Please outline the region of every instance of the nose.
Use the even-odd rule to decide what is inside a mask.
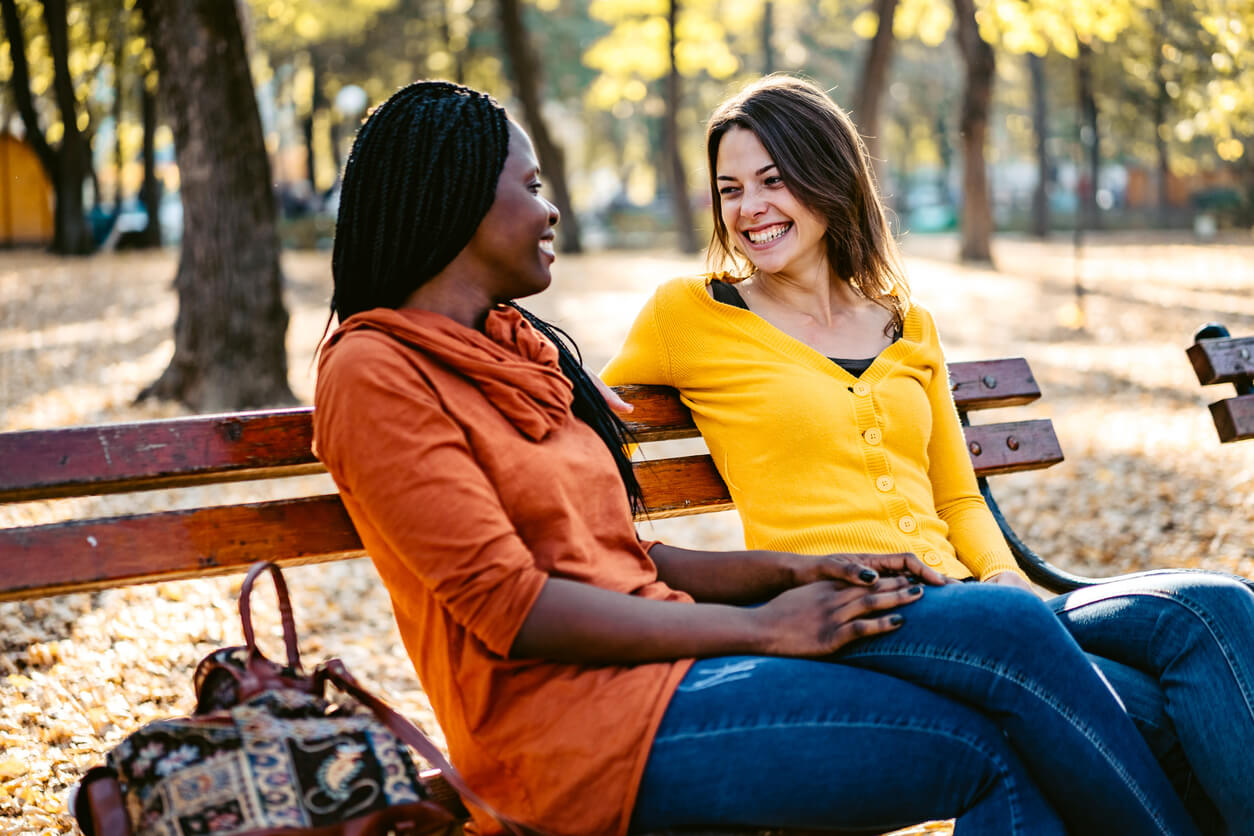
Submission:
[[[560,220],[560,212],[554,204],[546,200],[549,210],[549,224],[551,227],[557,225]]]
[[[755,218],[763,214],[767,208],[767,202],[760,191],[753,189],[746,189],[740,202],[740,214],[746,217]]]

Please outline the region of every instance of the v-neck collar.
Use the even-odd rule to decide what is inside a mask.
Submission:
[[[707,287],[711,279],[726,279],[725,274],[710,274],[688,283],[687,288],[697,303],[742,332],[769,347],[807,366],[849,383],[861,380],[872,384],[883,378],[893,366],[906,358],[922,342],[922,318],[917,307],[911,307],[904,317],[901,336],[878,353],[866,371],[856,377],[821,352],[778,328],[748,308],[740,308],[717,301],[710,294]]]

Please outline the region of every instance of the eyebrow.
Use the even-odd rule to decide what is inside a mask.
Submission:
[[[755,176],[759,176],[765,173],[771,169],[776,168],[776,164],[772,163],[757,170],[754,174]],[[715,180],[724,181],[733,181],[737,179],[728,175],[718,175]]]

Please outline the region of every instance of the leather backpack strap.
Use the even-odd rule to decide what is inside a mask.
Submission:
[[[252,623],[250,601],[253,585],[256,579],[262,572],[269,571],[277,594],[288,666],[295,673],[301,673],[301,665],[294,617],[286,584],[279,567],[274,563],[267,561],[260,561],[251,566],[242,584],[239,599],[239,608],[244,638],[250,657],[260,655],[255,639]]]
[[[416,726],[377,697],[367,691],[352,677],[339,659],[332,659],[323,663],[315,672],[315,678],[325,678],[366,707],[402,741],[413,748],[429,763],[440,770],[444,779],[453,787],[462,798],[491,815],[513,836],[545,836],[542,832],[529,828],[498,812],[478,796],[468,785],[435,744]]]
[[[105,766],[96,766],[89,770],[80,781],[73,805],[73,812],[81,830],[88,836],[130,836],[133,832],[117,776],[113,769]]]

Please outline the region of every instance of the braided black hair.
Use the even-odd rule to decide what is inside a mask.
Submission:
[[[333,285],[331,315],[343,322],[354,314],[377,307],[397,308],[419,287],[443,270],[470,241],[494,201],[496,186],[508,155],[508,119],[504,109],[485,93],[447,82],[421,81],[405,86],[372,112],[358,132],[344,170],[332,261]],[[625,448],[634,441],[622,421],[612,412],[583,368],[578,348],[568,334],[518,306],[510,303],[558,349],[561,372],[574,384],[573,413],[596,431],[613,455],[633,510],[643,510],[643,496]]]

